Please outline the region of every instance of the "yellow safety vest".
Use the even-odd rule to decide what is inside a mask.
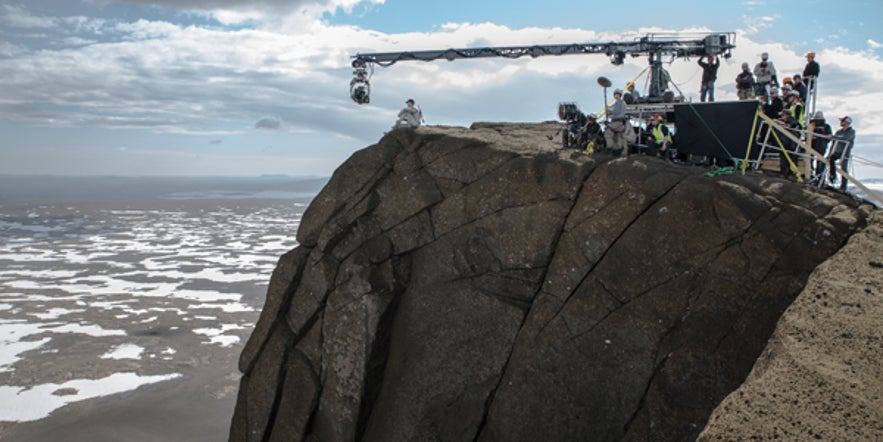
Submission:
[[[798,121],[801,128],[805,127],[805,123],[803,117],[803,106],[799,103],[795,103],[790,106],[789,110],[792,117]],[[799,112],[797,111],[799,107]]]
[[[662,125],[658,123],[651,132],[654,138],[657,143],[662,144],[664,138],[668,143],[672,142],[671,134],[663,134]]]

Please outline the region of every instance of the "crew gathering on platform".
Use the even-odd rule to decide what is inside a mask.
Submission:
[[[797,140],[804,141],[817,156],[825,158],[831,167],[810,155],[806,161],[808,166],[803,175],[815,184],[837,184],[836,166],[847,171],[855,138],[851,116],[842,116],[838,130],[834,131],[826,121],[822,111],[807,111],[809,101],[815,107],[816,87],[821,68],[815,60],[815,53],[809,52],[805,55],[807,62],[803,72],[783,79],[780,84],[778,73],[768,54],[764,52],[752,71],[748,62],[741,63],[741,72],[734,78],[738,100],[757,100],[760,111],[778,126],[776,130],[789,132],[793,137],[779,137],[770,126],[761,124],[754,140],[761,145],[779,151],[779,171],[783,176],[800,178],[792,156],[798,155],[805,156]],[[562,128],[562,145],[589,154],[605,151],[617,156],[638,153],[659,157],[668,161],[705,164],[706,159],[678,153],[671,128],[667,124],[663,113],[652,113],[648,117],[638,116],[641,125],[633,126],[634,114],[629,114],[629,106],[645,102],[632,81],[626,83],[625,90],[614,89],[612,102],[605,103],[605,126],[601,124],[596,114],[580,112],[574,103],[560,103],[559,118],[566,122]],[[705,56],[696,61],[702,70],[700,89],[700,102],[715,102],[715,85],[720,64],[720,56]],[[405,108],[399,113],[394,128],[418,128],[423,122],[423,114],[412,99],[408,99]],[[660,68],[661,83],[665,91],[670,80],[668,72]],[[848,178],[841,176],[839,189],[845,192]],[[779,144],[775,146],[771,140],[771,134]]]
[[[734,81],[739,100],[758,100],[760,111],[797,138],[807,142],[818,156],[824,157],[833,166],[828,168],[823,161],[808,157],[809,166],[806,178],[815,183],[836,184],[838,180],[835,165],[847,171],[855,138],[851,116],[842,116],[838,130],[833,131],[820,110],[807,114],[807,102],[811,100],[814,108],[816,83],[821,69],[812,51],[806,55],[807,63],[803,71],[780,81],[774,64],[766,53],[761,54],[761,60],[751,70],[749,63],[742,63],[740,72]],[[674,144],[671,130],[661,113],[651,113],[643,128],[630,126],[627,106],[639,102],[640,96],[634,87],[634,80],[626,84],[625,91],[615,88],[612,101],[606,109],[607,119],[606,129],[602,129],[595,114],[584,115],[571,109],[564,116],[559,109],[559,117],[567,122],[562,141],[564,147],[570,147],[589,153],[605,150],[616,155],[642,153],[671,161],[691,163],[689,156],[679,155]],[[796,141],[781,136],[780,147],[773,146],[769,126],[757,132],[756,141],[768,147],[789,151],[780,153],[779,172],[786,177],[796,177],[792,157],[803,152]],[[715,102],[715,84],[720,63],[720,57],[707,56],[696,61],[702,70],[700,89],[700,102]],[[845,191],[848,179],[840,177],[839,189]]]
[[[852,127],[852,117],[844,116],[840,118],[840,129],[833,133],[821,110],[808,114],[807,106],[811,103],[815,107],[815,91],[820,73],[820,66],[816,60],[814,51],[805,54],[807,62],[802,74],[797,73],[790,77],[783,78],[780,86],[777,71],[767,52],[761,55],[761,61],[755,65],[753,71],[748,70],[748,63],[742,63],[742,70],[735,79],[739,100],[757,99],[765,115],[776,120],[798,138],[808,140],[813,151],[828,160],[833,166],[826,171],[826,165],[818,159],[813,159],[810,167],[811,181],[828,180],[832,185],[837,183],[836,165],[847,171],[855,138],[855,131]],[[784,154],[780,157],[780,171],[783,175],[790,176],[794,174]],[[787,139],[782,141],[784,149],[792,153],[800,152],[796,142]],[[847,178],[840,176],[840,190],[846,191]]]

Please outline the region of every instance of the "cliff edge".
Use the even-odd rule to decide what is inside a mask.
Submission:
[[[281,257],[272,277],[262,315],[241,356],[242,382],[229,438],[235,441],[280,440],[490,440],[509,441],[613,439],[678,440],[697,438],[715,407],[741,385],[763,351],[783,312],[804,289],[808,276],[867,224],[872,208],[841,194],[829,193],[755,174],[706,177],[703,169],[676,166],[654,158],[588,156],[562,151],[549,139],[557,124],[475,124],[471,129],[434,127],[390,132],[376,145],[357,152],[341,166],[304,214],[297,236],[300,246]]]
[[[883,304],[883,212],[877,211],[872,216],[866,229],[852,236],[846,246],[816,269],[810,277],[804,290],[782,316],[774,333],[744,384],[724,400],[714,411],[699,440],[883,440]]]

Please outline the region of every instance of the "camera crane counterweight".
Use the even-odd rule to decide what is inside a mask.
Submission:
[[[552,45],[514,46],[377,53],[361,53],[353,56],[354,76],[350,84],[350,96],[356,103],[365,104],[370,101],[370,77],[375,64],[385,68],[401,61],[425,61],[499,57],[504,58],[519,58],[523,56],[537,57],[554,55],[585,54],[604,54],[610,57],[611,62],[615,65],[622,65],[626,55],[637,56],[645,55],[649,57],[650,71],[650,82],[648,94],[648,102],[663,102],[667,80],[663,78],[665,74],[662,67],[663,57],[680,58],[711,56],[723,56],[728,59],[735,44],[735,32],[696,35],[674,34],[650,34],[630,42],[583,43]]]

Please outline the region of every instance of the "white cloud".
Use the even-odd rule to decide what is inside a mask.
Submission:
[[[770,16],[746,16],[741,17],[743,22],[747,28],[744,32],[747,35],[752,35],[757,34],[768,28],[772,27],[774,23],[779,17],[778,15]]]
[[[594,80],[604,74],[620,87],[647,67],[647,57],[627,58],[624,65],[614,68],[604,55],[474,60],[399,63],[390,68],[377,68],[372,79],[372,104],[360,107],[349,101],[350,56],[362,52],[440,49],[455,47],[618,41],[630,41],[649,32],[708,32],[701,28],[680,30],[646,28],[631,32],[605,33],[582,29],[536,28],[513,29],[490,23],[449,23],[432,32],[390,34],[348,26],[332,26],[301,10],[269,19],[268,7],[280,7],[284,2],[256,2],[266,8],[256,12],[232,7],[234,1],[197,1],[202,6],[228,7],[213,13],[233,21],[264,20],[248,29],[207,28],[146,20],[121,23],[84,19],[30,18],[20,9],[15,13],[21,23],[79,23],[84,35],[71,47],[28,52],[14,45],[0,46],[0,74],[5,81],[0,93],[0,119],[19,120],[34,124],[69,127],[91,126],[216,137],[248,133],[269,114],[282,133],[345,140],[356,148],[375,142],[380,133],[391,125],[404,98],[413,97],[423,106],[428,123],[468,125],[476,120],[535,121],[554,119],[558,101],[579,101],[584,110],[601,107],[602,91]],[[820,107],[830,118],[845,113],[856,118],[860,144],[883,134],[883,64],[873,51],[860,52],[834,48],[815,51],[822,66]],[[758,30],[775,22],[776,16],[760,18],[737,36],[737,48],[720,69],[716,91],[717,100],[735,99],[734,79],[743,60],[753,64],[767,51],[782,76],[802,72],[805,59],[787,43],[759,43],[753,40]],[[666,61],[666,67],[683,93],[698,99],[700,69],[694,60]],[[338,0],[321,2],[294,2],[298,6],[316,8],[351,8],[357,0]],[[883,161],[883,150],[865,143],[858,150],[875,153]],[[114,38],[95,43],[89,32]],[[184,6],[191,3],[169,1],[163,4]],[[643,76],[636,84],[644,87]]]
[[[0,5],[0,21],[4,26],[22,28],[34,28],[41,29],[56,27],[57,22],[53,17],[41,17],[33,15],[20,7],[9,5]]]
[[[114,30],[126,35],[126,39],[137,40],[143,40],[147,39],[169,37],[180,29],[177,25],[166,22],[151,21],[140,19],[135,22],[118,23],[114,25]]]
[[[878,49],[882,47],[883,47],[883,44],[880,43],[872,39],[868,39],[867,42],[867,43],[871,49]]]

